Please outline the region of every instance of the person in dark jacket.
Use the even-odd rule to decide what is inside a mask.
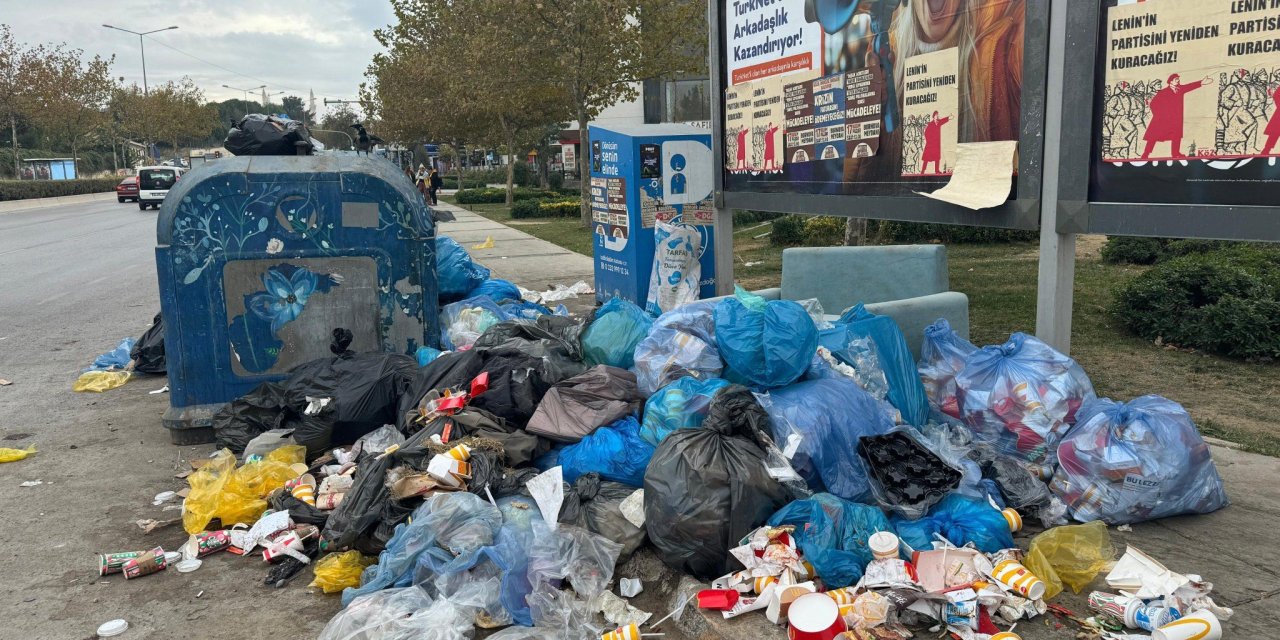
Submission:
[[[428,184],[428,191],[432,205],[438,205],[438,192],[442,187],[443,181],[437,170],[432,169],[430,173]]]

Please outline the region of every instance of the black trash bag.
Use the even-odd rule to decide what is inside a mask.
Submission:
[[[290,520],[297,524],[311,524],[323,529],[329,517],[329,512],[320,510],[295,497],[286,490],[277,490],[268,497],[270,508],[275,511],[288,511]]]
[[[566,356],[570,359],[581,362],[583,358],[581,343],[581,336],[587,325],[586,321],[565,316],[543,315],[538,317],[534,323],[510,321],[498,323],[489,328],[474,343],[473,348],[479,350],[491,349],[511,340],[517,340],[547,342],[546,347]]]
[[[445,445],[466,437],[472,437],[492,439],[502,445],[505,453],[505,465],[515,467],[529,463],[538,456],[550,449],[550,443],[513,426],[505,420],[486,411],[473,407],[470,407],[451,416],[438,417],[422,428],[428,432],[428,437],[437,434]]]
[[[231,153],[238,156],[277,156],[310,155],[312,148],[310,132],[302,122],[263,114],[248,114],[237,122],[228,132],[222,145]]]
[[[557,442],[576,443],[602,426],[610,424],[628,415],[638,414],[645,400],[637,387],[635,374],[628,370],[606,365],[596,365],[582,374],[562,381],[553,386],[541,400],[526,427],[527,431]]]
[[[483,370],[489,373],[489,390],[471,401],[471,405],[505,419],[523,429],[545,395],[554,384],[583,373],[588,368],[581,360],[581,348],[577,340],[582,325],[578,322],[562,318],[558,321],[543,321],[554,316],[540,316],[538,325],[513,322],[498,323],[482,334],[473,348],[484,356]]]
[[[502,474],[494,479],[490,487],[495,499],[520,495],[532,497],[527,488],[528,481],[542,473],[539,469],[527,467],[519,469],[503,469]],[[564,512],[562,503],[562,514]]]
[[[154,317],[152,324],[136,342],[130,354],[130,358],[134,361],[134,371],[150,374],[166,374],[166,368],[164,334],[164,323],[161,313],[157,313]]]
[[[284,587],[309,564],[291,556],[287,556],[272,566],[264,579],[264,585],[276,588]],[[319,555],[319,546],[317,541],[313,538],[303,542],[303,549],[302,553],[313,560]]]
[[[1007,506],[1024,513],[1035,515],[1039,514],[1040,510],[1050,505],[1052,501],[1050,490],[1044,482],[1016,458],[998,453],[987,447],[974,447],[969,456],[979,463],[984,478],[995,482]]]
[[[395,504],[386,481],[387,472],[393,467],[406,466],[416,469],[425,469],[434,452],[424,446],[430,435],[424,430],[409,437],[401,448],[387,455],[378,456],[371,453],[362,454],[358,461],[352,485],[341,502],[330,514],[322,536],[330,550],[355,548],[366,554],[375,555],[381,551],[395,525],[407,518],[413,507]]]
[[[626,559],[644,543],[646,534],[644,529],[634,526],[622,513],[620,507],[622,501],[639,489],[624,484],[604,480],[596,473],[589,473],[579,477],[565,494],[565,502],[562,506],[559,518],[561,522],[582,527],[622,545],[619,561]]]
[[[422,414],[418,409],[424,398],[433,391],[439,393],[447,389],[465,390],[469,388],[469,384],[483,369],[483,358],[480,353],[474,350],[444,353],[426,366],[418,370],[408,389],[401,398],[396,423],[397,428],[403,433],[411,434],[421,427],[413,422]]]
[[[236,454],[242,453],[251,440],[262,433],[277,428],[283,416],[283,389],[280,383],[268,382],[260,385],[248,393],[226,404],[212,416],[212,426],[215,434],[217,447],[229,449]]]
[[[678,430],[660,443],[646,470],[644,502],[647,532],[665,565],[708,581],[731,571],[729,550],[789,501],[786,491],[766,470],[766,453],[757,442],[767,438],[769,417],[748,389],[738,384],[723,388],[713,399],[706,419],[700,428]]]

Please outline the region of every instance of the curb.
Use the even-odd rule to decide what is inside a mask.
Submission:
[[[38,209],[49,208],[63,205],[90,202],[113,199],[116,195],[115,191],[96,193],[31,199],[15,200],[0,202],[0,214]]]
[[[1245,446],[1237,443],[1216,438],[1208,436],[1203,436],[1204,441],[1210,445],[1240,451],[1245,451]]]

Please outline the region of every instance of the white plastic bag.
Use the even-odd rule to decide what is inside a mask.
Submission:
[[[701,274],[702,236],[694,227],[657,221],[655,225],[655,253],[646,307],[649,313],[657,315],[698,299]]]

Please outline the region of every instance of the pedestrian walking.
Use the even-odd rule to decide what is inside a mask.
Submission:
[[[432,205],[438,205],[438,192],[442,187],[443,181],[437,170],[431,169],[428,181],[428,191]]]

